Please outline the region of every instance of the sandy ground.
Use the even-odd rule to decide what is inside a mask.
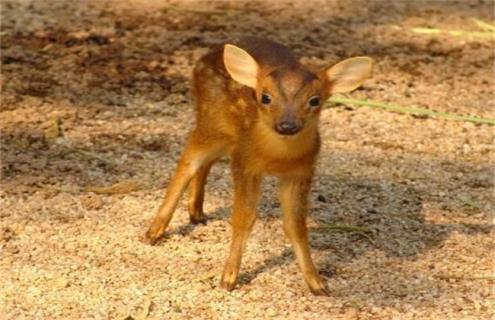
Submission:
[[[229,215],[232,193],[227,160],[216,165],[208,181],[206,203],[208,225],[190,226],[184,202],[179,206],[166,239],[153,248],[138,241],[155,213],[185,139],[194,122],[189,93],[191,70],[196,60],[216,43],[243,35],[267,36],[291,47],[308,62],[322,65],[355,55],[370,55],[376,62],[373,79],[349,96],[458,113],[494,118],[494,44],[493,40],[421,35],[411,32],[412,27],[436,27],[444,29],[478,31],[471,18],[494,21],[493,1],[296,1],[244,2],[182,2],[125,0],[117,1],[56,1],[2,0],[2,61],[0,238],[0,319],[492,319],[495,308],[494,275],[493,126],[421,118],[362,108],[338,105],[323,111],[321,126],[323,145],[312,195],[311,242],[313,255],[332,292],[332,297],[313,297],[302,280],[291,249],[283,235],[273,179],[266,179],[258,220],[243,259],[239,289],[229,293],[217,286],[230,241]],[[342,232],[320,228],[326,224],[344,224],[368,229],[370,233]],[[119,190],[97,189],[120,183],[120,193],[99,193]]]

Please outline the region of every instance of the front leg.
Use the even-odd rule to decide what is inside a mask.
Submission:
[[[246,246],[247,240],[256,219],[256,209],[260,191],[261,178],[259,176],[247,175],[239,170],[233,169],[234,187],[234,206],[232,218],[233,237],[231,244],[230,253],[225,265],[220,285],[223,288],[229,291],[233,290],[236,284],[241,262],[243,252]]]
[[[292,244],[297,260],[299,266],[302,271],[305,280],[313,294],[318,295],[325,295],[329,296],[330,292],[325,283],[318,274],[313,262],[310,254],[307,228],[306,223],[306,218],[308,207],[308,199],[311,183],[311,177],[307,178],[293,177],[281,177],[280,193],[280,197],[283,219],[284,231],[289,240]]]

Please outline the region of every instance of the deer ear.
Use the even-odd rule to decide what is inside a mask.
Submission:
[[[257,78],[259,66],[255,59],[244,50],[234,45],[226,44],[224,47],[223,58],[224,64],[229,75],[236,81],[242,84],[252,88],[256,88],[257,84]]]
[[[325,75],[329,84],[330,94],[340,93],[352,91],[361,85],[364,81],[370,77],[371,73],[373,60],[368,57],[354,57],[342,61],[332,66],[325,71]]]

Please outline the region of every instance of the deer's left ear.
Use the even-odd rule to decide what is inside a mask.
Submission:
[[[358,87],[367,79],[371,76],[371,73],[373,60],[368,57],[354,57],[342,61],[326,69],[324,72],[325,79],[328,85],[329,94],[342,93],[352,91]]]

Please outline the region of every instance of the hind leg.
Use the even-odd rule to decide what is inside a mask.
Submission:
[[[205,162],[198,170],[194,177],[192,179],[190,186],[189,202],[188,207],[190,218],[190,222],[194,224],[202,223],[206,223],[206,218],[204,214],[203,207],[205,186],[209,172],[216,159]]]
[[[179,162],[175,173],[170,182],[164,199],[161,206],[145,236],[144,241],[153,245],[162,236],[170,222],[179,200],[184,191],[191,180],[202,166],[217,158],[221,155],[224,148],[222,144],[214,141],[204,142],[204,138],[195,130],[190,137]]]

